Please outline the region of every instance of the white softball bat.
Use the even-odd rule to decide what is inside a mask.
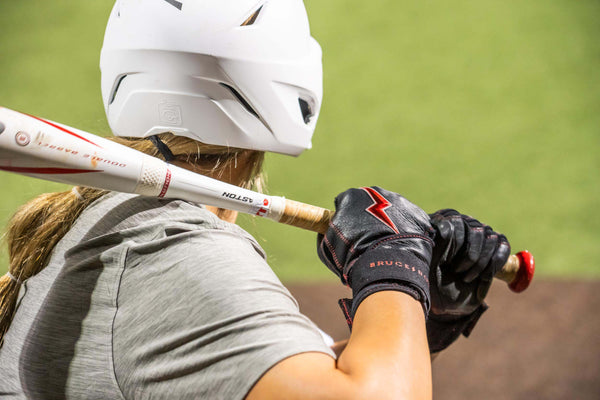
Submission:
[[[162,161],[151,156],[101,137],[58,123],[0,107],[0,170],[62,183],[161,198],[175,198],[259,216],[315,232],[323,233],[327,230],[334,211],[276,196],[271,196],[245,189],[204,176]],[[496,277],[507,282],[513,291],[520,292],[528,286],[533,276],[535,267],[533,258],[529,252],[524,251],[512,256]]]
[[[0,170],[56,182],[160,198],[175,198],[255,215],[315,231],[325,231],[329,220],[329,210],[296,202],[277,196],[272,196],[245,189],[204,176],[162,161],[156,158],[101,137],[59,123],[0,107]]]

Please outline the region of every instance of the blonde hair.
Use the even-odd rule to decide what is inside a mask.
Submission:
[[[19,208],[9,222],[6,237],[9,254],[9,273],[0,278],[0,347],[2,346],[5,334],[10,326],[15,310],[21,283],[43,270],[48,262],[52,251],[56,245],[70,229],[83,210],[108,192],[97,189],[78,187],[76,189],[63,192],[42,194]],[[162,142],[168,146],[177,161],[193,165],[196,172],[243,187],[263,191],[262,166],[265,152],[204,144],[187,138],[165,133],[158,136]],[[149,140],[134,138],[112,138],[114,141],[156,157],[161,156],[154,144]]]

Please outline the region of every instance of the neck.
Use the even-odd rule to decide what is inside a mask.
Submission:
[[[235,223],[239,212],[208,205],[205,205],[206,209],[214,214],[222,220],[231,223]],[[191,171],[217,179],[211,173],[206,171],[213,171],[210,169],[202,168],[198,165],[181,161],[175,160],[171,163],[180,167]],[[242,180],[240,176],[242,172],[241,169],[236,169],[233,162],[228,170],[221,175],[230,178],[223,181],[238,186]],[[239,165],[245,165],[244,160]]]
[[[238,215],[238,211],[227,210],[225,209],[212,206],[205,206],[207,210],[213,213],[214,214],[222,220],[230,223],[235,224]]]

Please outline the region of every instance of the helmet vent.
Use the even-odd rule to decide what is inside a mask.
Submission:
[[[113,103],[115,99],[120,86],[123,81],[127,76],[126,74],[120,77],[115,85],[112,93],[110,97],[109,105]]]
[[[183,6],[183,3],[179,1],[175,0],[163,0],[170,4],[176,8],[181,11]]]
[[[263,7],[262,4],[254,13],[243,22],[240,26],[249,26],[254,24],[260,13]]]
[[[256,117],[259,118],[258,114],[256,112],[250,105],[242,96],[239,92],[229,85],[221,82],[220,85],[228,89],[244,107],[247,111]]]
[[[313,114],[310,104],[302,98],[298,98],[301,113],[305,124],[308,124]]]

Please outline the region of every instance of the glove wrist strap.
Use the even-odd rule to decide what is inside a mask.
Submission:
[[[436,353],[442,351],[456,341],[461,334],[468,337],[483,313],[489,308],[484,302],[472,313],[466,316],[456,318],[450,318],[433,314],[430,315],[426,323],[428,340],[431,353]]]
[[[352,317],[362,300],[372,294],[384,290],[395,290],[404,292],[409,294],[422,303],[426,316],[429,311],[430,305],[428,267],[427,260],[423,260],[419,255],[425,253],[431,254],[431,242],[420,238],[400,239],[396,237],[395,242],[403,242],[404,251],[399,253],[397,244],[390,246],[379,244],[366,252],[357,259],[351,267],[349,279],[349,285],[353,291],[353,298]]]

